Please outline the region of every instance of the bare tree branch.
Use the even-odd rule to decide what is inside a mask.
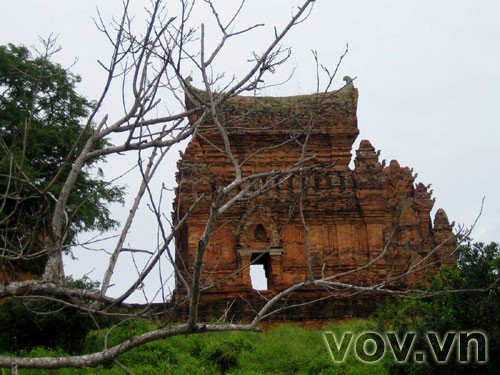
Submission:
[[[377,217],[376,229],[386,243],[373,245],[366,250],[376,252],[346,266],[322,263],[315,258],[315,218],[308,213],[308,195],[323,178],[334,195],[334,178],[345,178],[350,150],[332,160],[330,150],[324,152],[313,138],[321,138],[321,112],[342,98],[358,99],[351,81],[338,90],[331,90],[339,68],[348,51],[347,46],[334,69],[330,69],[320,63],[318,52],[312,51],[316,69],[316,93],[283,109],[271,98],[259,98],[270,103],[267,107],[253,97],[253,105],[238,112],[234,106],[242,93],[255,92],[264,86],[263,80],[289,60],[292,50],[282,45],[289,32],[307,20],[316,0],[303,0],[281,29],[274,27],[274,38],[258,52],[249,50],[253,57],[245,74],[227,79],[216,65],[217,59],[228,46],[228,40],[263,30],[258,20],[246,27],[237,26],[244,13],[245,0],[227,17],[210,1],[178,0],[178,15],[170,16],[171,2],[152,0],[141,32],[137,31],[129,1],[125,0],[121,16],[107,23],[99,12],[94,22],[111,45],[109,59],[97,61],[106,73],[101,94],[83,124],[77,139],[58,166],[57,172],[41,187],[30,179],[24,160],[32,117],[25,118],[23,156],[18,162],[8,144],[0,137],[3,154],[5,190],[0,192],[2,214],[10,204],[15,213],[23,200],[36,199],[47,203],[37,217],[37,226],[49,222],[39,251],[29,252],[22,236],[0,242],[0,266],[2,270],[0,298],[10,297],[25,301],[46,301],[87,314],[96,322],[99,315],[113,316],[121,319],[117,326],[130,319],[162,316],[162,327],[130,338],[109,348],[106,335],[103,349],[93,354],[48,358],[0,357],[0,368],[25,368],[91,367],[113,360],[124,372],[130,372],[116,357],[145,343],[177,335],[229,331],[257,331],[259,323],[272,316],[336,296],[352,296],[363,293],[393,296],[430,296],[430,291],[398,288],[398,282],[440,266],[442,253],[456,236],[449,236],[429,245],[424,255],[409,260],[404,269],[364,283],[356,278],[387,261],[394,250],[394,240],[404,229],[396,223],[385,227],[385,218]],[[137,172],[138,189],[129,201],[127,217],[118,234],[105,238],[116,242],[102,250],[108,259],[100,288],[87,289],[67,286],[63,256],[71,246],[71,220],[81,212],[69,205],[71,194],[77,191],[78,181],[101,157],[123,153],[135,154],[134,166],[126,169]],[[305,270],[289,285],[256,293],[260,306],[247,299],[256,313],[248,324],[228,324],[230,310],[237,304],[236,297],[229,302],[217,325],[200,323],[208,318],[201,315],[204,295],[237,278],[248,277],[250,267],[280,253],[288,229],[302,239],[300,256]],[[279,226],[263,220],[262,245],[254,255],[234,244],[233,249],[217,248],[217,236],[232,229],[236,243],[254,224],[248,217],[266,217],[273,193],[275,202],[283,203]],[[147,207],[156,232],[156,244],[150,247],[127,244],[129,234],[137,223],[140,207]],[[8,264],[48,256],[43,275],[23,281],[14,278]],[[124,252],[133,257],[134,269],[117,297],[109,293]],[[176,160],[179,166],[172,218],[168,218],[171,191],[159,172]],[[217,35],[207,35],[208,26],[194,24],[193,15],[199,4],[209,7]],[[241,142],[253,142],[252,136],[266,132],[274,134],[245,154]],[[140,288],[157,270],[161,282],[152,296]],[[117,101],[112,93],[116,86],[121,91],[118,99],[122,107],[119,114],[103,113],[107,103]],[[7,213],[0,221],[10,232],[21,232],[23,222],[10,220],[15,216]],[[314,300],[294,301],[292,295],[303,290],[318,292]],[[186,140],[204,147],[174,156]],[[130,298],[137,290],[143,293],[146,304],[140,306],[130,303]],[[288,164],[274,167],[270,155],[280,151]],[[342,124],[345,137],[353,142],[359,131]],[[187,72],[201,77],[202,90],[194,87]],[[45,45],[46,59],[56,49],[53,37]],[[207,160],[216,160],[222,173],[208,171]],[[199,215],[203,224],[188,229],[188,222]],[[399,216],[402,203],[396,197],[391,208]],[[177,251],[182,243],[194,251],[186,255]],[[225,257],[234,257],[235,268],[227,267]],[[19,186],[29,187],[30,195],[21,196]],[[175,277],[175,291],[170,294],[168,281]],[[85,243],[88,248],[101,239],[92,238]],[[266,168],[252,168],[256,160]],[[220,250],[220,254],[210,259],[212,250]],[[155,305],[152,301],[162,296],[162,303]],[[363,223],[364,218],[359,214],[356,223]],[[279,196],[288,188],[287,199]],[[297,151],[292,156],[286,152],[291,148]],[[343,180],[338,189],[344,189],[347,182]],[[242,216],[237,209],[242,207],[246,210]],[[458,242],[449,256],[454,257]],[[189,196],[189,200],[180,200],[181,195]],[[379,164],[370,167],[383,171]],[[326,147],[339,147],[333,142]]]

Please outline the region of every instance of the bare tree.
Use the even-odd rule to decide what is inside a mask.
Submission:
[[[312,286],[323,288],[329,297],[339,290],[352,294],[364,292],[392,294],[406,294],[410,291],[390,287],[399,279],[421,271],[438,262],[433,256],[440,251],[439,243],[420,261],[411,263],[404,272],[388,276],[385,280],[362,285],[351,280],[349,276],[367,269],[385,257],[391,250],[392,233],[388,234],[386,246],[360,266],[332,274],[324,267],[312,264],[310,219],[304,215],[304,197],[312,185],[315,174],[331,170],[335,163],[323,163],[311,150],[310,137],[316,125],[315,116],[329,101],[331,86],[338,67],[331,71],[318,63],[318,85],[315,99],[299,111],[300,128],[289,128],[285,139],[267,145],[242,159],[237,153],[234,124],[239,120],[225,116],[223,109],[232,98],[243,93],[257,93],[265,86],[264,79],[290,57],[290,49],[281,46],[287,34],[305,20],[313,8],[315,0],[306,0],[291,13],[288,23],[281,28],[275,28],[273,38],[259,53],[255,52],[247,73],[242,77],[226,77],[216,69],[216,61],[230,40],[255,31],[263,25],[257,23],[240,29],[237,21],[246,1],[225,21],[212,1],[179,0],[175,7],[178,12],[172,17],[170,5],[161,0],[154,0],[148,9],[148,20],[143,31],[136,32],[128,1],[124,1],[123,15],[109,26],[99,17],[96,24],[112,44],[112,55],[108,62],[99,61],[107,76],[102,92],[86,122],[85,129],[81,136],[83,147],[72,149],[76,156],[68,176],[63,182],[58,195],[49,197],[53,202],[48,233],[41,251],[48,259],[41,279],[18,281],[6,279],[0,287],[0,297],[7,297],[55,300],[94,316],[104,314],[133,319],[155,315],[151,304],[136,309],[127,300],[163,260],[167,260],[176,279],[176,287],[183,292],[175,301],[186,308],[185,320],[178,322],[167,319],[163,326],[92,354],[57,358],[0,357],[0,367],[23,368],[49,368],[93,366],[115,359],[121,354],[144,343],[181,334],[231,330],[256,331],[261,320],[294,306],[278,306],[277,302],[298,290]],[[307,274],[304,279],[269,297],[249,324],[236,324],[226,321],[209,325],[199,313],[200,297],[204,292],[248,268],[251,262],[231,272],[226,278],[209,281],[206,276],[210,270],[204,260],[214,234],[229,220],[226,215],[236,206],[250,202],[292,181],[298,181],[297,194],[287,218],[299,217],[305,240]],[[68,219],[68,199],[82,170],[96,158],[120,153],[135,153],[142,181],[130,205],[129,214],[110,253],[109,262],[99,290],[72,288],[65,284],[63,258]],[[191,191],[189,206],[175,206],[173,221],[164,214],[163,189],[158,195],[152,182],[167,158],[179,144],[191,136],[210,143],[216,137],[218,142],[212,145],[231,168],[231,174],[223,177],[210,193]],[[156,218],[159,239],[157,248],[145,251],[149,258],[120,296],[110,296],[109,290],[121,255],[140,251],[124,248],[140,202],[146,202]],[[252,171],[247,169],[248,161],[269,151],[292,143],[298,145],[301,153],[286,168]],[[186,222],[200,210],[205,212],[204,225],[199,235],[193,261],[188,265],[175,250],[175,241],[182,241]],[[210,11],[218,29],[219,41],[208,49],[205,24],[193,28],[191,20],[193,8],[202,4]],[[103,114],[103,108],[116,84],[122,89],[123,116],[116,118]],[[11,247],[8,257],[14,254],[23,260],[22,249]],[[341,94],[353,91],[351,79],[345,87],[335,91]],[[21,166],[17,166],[21,176],[15,177],[30,183]],[[177,307],[167,303],[161,311],[163,315]],[[116,312],[116,307],[130,307],[129,313]],[[320,72],[326,73],[326,84],[321,85]],[[284,122],[280,120],[268,126],[280,128]],[[278,238],[270,240],[269,251]],[[166,293],[163,298],[169,302],[171,296]],[[162,275],[164,282],[173,275]],[[104,139],[110,142],[101,148]],[[196,77],[196,89],[191,78]],[[253,116],[249,113],[238,116]]]

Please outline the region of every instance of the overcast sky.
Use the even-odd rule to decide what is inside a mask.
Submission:
[[[482,215],[473,234],[475,240],[499,242],[500,190],[500,169],[497,149],[500,145],[500,21],[500,2],[493,0],[432,0],[392,0],[388,1],[358,0],[345,1],[317,0],[311,16],[288,36],[284,44],[293,47],[293,55],[283,71],[283,76],[294,70],[294,76],[286,85],[268,90],[267,95],[292,95],[313,93],[315,89],[315,64],[311,50],[318,52],[321,63],[333,70],[348,42],[349,51],[340,68],[335,87],[341,87],[343,75],[356,76],[355,85],[359,90],[358,121],[360,132],[355,148],[361,139],[369,139],[375,148],[381,150],[381,159],[396,159],[403,165],[413,167],[419,183],[432,184],[437,208],[444,207],[450,219],[458,224],[471,225],[479,212],[482,198],[486,197]],[[113,0],[3,0],[2,5],[2,21],[0,25],[0,43],[35,45],[39,37],[46,37],[52,33],[59,36],[58,41],[63,48],[55,60],[68,67],[77,59],[72,71],[82,76],[81,92],[90,98],[98,96],[103,74],[96,59],[106,59],[110,50],[105,38],[97,31],[92,19],[98,6],[105,18],[120,14],[121,2]],[[217,70],[230,76],[241,75],[251,52],[273,36],[273,27],[283,25],[292,10],[301,1],[281,0],[270,1],[250,0],[238,25],[242,27],[263,22],[266,26],[227,46],[227,51],[216,63]],[[99,278],[102,267],[94,262],[81,263],[88,256],[80,254],[80,262],[68,262],[77,276],[94,269],[90,277]],[[145,228],[134,236],[130,246],[148,247],[147,237],[155,234]],[[172,187],[175,160],[171,160],[164,177]],[[212,23],[209,12],[199,11],[194,19],[198,22]],[[229,13],[228,4],[235,6],[233,1],[217,1],[223,17]],[[132,0],[139,18],[143,1]],[[118,216],[124,212],[117,209]]]

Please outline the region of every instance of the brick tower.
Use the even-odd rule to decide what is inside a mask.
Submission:
[[[410,272],[424,265],[453,265],[454,236],[444,210],[438,210],[433,223],[430,217],[434,202],[428,187],[416,181],[412,171],[393,160],[386,167],[369,141],[362,140],[355,154],[353,170],[349,165],[352,158],[351,150],[359,132],[356,114],[358,93],[356,88],[345,88],[328,94],[287,97],[231,97],[218,107],[218,116],[226,129],[233,153],[243,165],[243,175],[262,174],[262,181],[253,187],[256,192],[259,186],[268,186],[269,172],[291,170],[303,159],[304,171],[286,175],[254,199],[237,202],[217,220],[204,260],[200,317],[207,320],[224,316],[239,320],[249,319],[268,297],[307,278],[307,241],[314,278],[331,277],[335,280],[360,286],[370,286],[390,279],[387,288],[405,289],[423,280],[423,272]],[[215,127],[213,119],[206,118],[190,141],[178,165],[174,223],[188,211],[192,210],[176,238],[176,263],[185,280],[190,283],[197,244],[204,230],[212,199],[219,190],[234,180],[234,170],[224,151],[223,139]],[[366,315],[372,311],[381,293],[359,293],[348,288],[333,294],[323,288],[308,287],[293,293],[279,305],[300,305],[272,317],[279,320],[317,320]],[[259,291],[252,289],[249,264],[262,264],[265,270],[267,289]],[[186,100],[186,108],[192,109],[194,100],[203,100],[204,92],[193,90]],[[176,299],[183,295],[182,283],[176,282]],[[200,118],[195,113],[190,119],[192,125]],[[200,202],[192,209],[191,204],[201,197]],[[303,207],[303,221],[298,208]]]

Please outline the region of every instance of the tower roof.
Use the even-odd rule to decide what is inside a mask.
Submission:
[[[281,97],[275,97],[237,96],[227,97],[222,93],[213,93],[213,97],[216,103],[217,115],[226,129],[232,133],[259,133],[264,134],[283,133],[293,131],[299,131],[311,125],[311,134],[348,134],[355,137],[358,133],[356,113],[358,94],[357,89],[344,89],[317,94]],[[189,111],[197,106],[201,108],[209,106],[209,97],[207,93],[188,85],[186,92],[186,107]],[[208,131],[215,123],[210,116],[203,121],[202,128]],[[196,124],[202,110],[190,117],[191,124]]]

